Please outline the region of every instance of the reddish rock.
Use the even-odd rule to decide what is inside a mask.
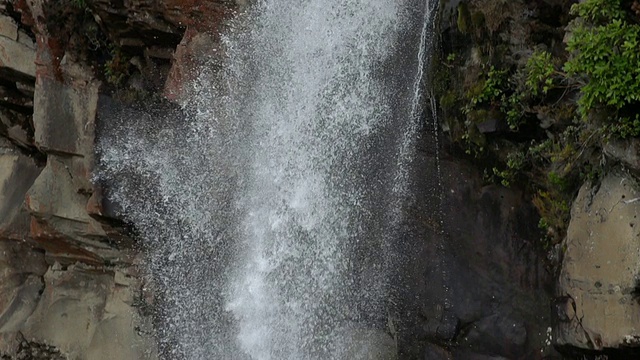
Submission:
[[[79,261],[90,265],[99,266],[104,264],[104,260],[92,252],[86,249],[86,245],[82,246],[75,245],[70,241],[68,237],[60,233],[51,227],[44,221],[39,220],[34,217],[31,221],[31,228],[30,226],[31,237],[35,242],[36,246],[45,250],[49,256],[53,256],[56,260],[66,264],[72,264]]]
[[[27,0],[14,0],[13,5],[14,9],[20,13],[21,17],[20,21],[22,25],[31,28],[35,26],[35,22],[29,6]]]
[[[213,51],[219,47],[219,41],[216,36],[205,33],[198,32],[195,28],[188,28],[186,31],[182,40],[176,49],[171,69],[166,80],[164,94],[170,100],[179,102],[188,96],[186,86],[195,80],[198,74],[200,67],[204,65],[211,55]]]
[[[166,0],[164,3],[164,10],[167,20],[178,26],[187,26],[193,28],[199,32],[208,32],[217,33],[222,22],[232,14],[235,7],[235,3],[228,1],[212,1],[190,0]]]

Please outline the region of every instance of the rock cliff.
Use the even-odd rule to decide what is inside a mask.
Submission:
[[[222,20],[238,6],[232,1],[126,1],[122,2],[94,1],[0,1],[0,208],[0,358],[5,359],[155,359],[158,355],[150,309],[152,297],[141,275],[139,248],[121,221],[112,217],[109,206],[102,197],[102,189],[92,181],[95,159],[96,124],[99,120],[99,93],[111,94],[115,85],[134,89],[141,93],[165,93],[172,98],[178,98],[199,57],[192,49],[210,45]],[[125,85],[115,83],[127,80]]]
[[[638,193],[638,141],[632,132],[616,131],[617,122],[625,120],[615,109],[602,105],[585,116],[580,99],[586,97],[582,87],[591,79],[583,74],[570,75],[570,60],[580,53],[570,42],[574,33],[599,26],[591,23],[586,12],[572,5],[578,2],[552,0],[499,2],[480,0],[445,1],[441,9],[441,45],[433,76],[445,139],[451,142],[459,157],[466,158],[483,174],[482,182],[488,186],[499,184],[508,192],[523,190],[521,206],[534,205],[537,210],[525,217],[528,223],[540,226],[538,233],[523,223],[515,228],[530,235],[530,239],[513,237],[510,244],[526,249],[531,245],[541,257],[536,261],[544,266],[546,275],[553,278],[546,289],[551,311],[548,326],[547,341],[566,357],[580,359],[629,359],[638,357],[640,320],[638,316],[638,235],[636,227]],[[638,23],[637,2],[599,1],[580,1],[582,9],[615,9],[624,23],[636,32]],[[522,264],[522,258],[507,261],[512,268]],[[629,111],[632,118],[638,112],[634,102]],[[492,227],[483,227],[478,233],[491,233]],[[530,263],[523,267],[531,272],[536,266]],[[612,36],[608,46],[613,46],[616,34]],[[610,34],[603,28],[597,28],[600,33]],[[544,298],[534,303],[542,307]],[[497,200],[505,205],[506,198]]]
[[[500,58],[511,67],[516,67],[541,44],[561,54],[569,1],[502,2],[459,0],[441,1],[440,34],[442,40],[432,82],[454,86],[439,94],[443,150],[435,151],[433,134],[425,130],[411,179],[416,196],[400,247],[406,255],[402,293],[397,295],[401,308],[394,333],[402,359],[560,359],[553,346],[566,356],[619,359],[631,358],[640,345],[638,211],[638,176],[640,169],[637,138],[608,142],[595,154],[609,164],[601,175],[578,184],[579,192],[564,191],[573,201],[565,232],[546,229],[558,238],[541,250],[540,241],[546,235],[537,228],[540,211],[525,183],[530,179],[513,177],[492,167],[506,158],[480,159],[468,155],[484,146],[522,143],[523,134],[499,137],[509,127],[493,105],[464,114],[475,123],[454,122],[461,113],[463,92],[474,90],[474,78],[491,59]],[[205,62],[215,68],[214,50],[219,49],[218,31],[232,15],[246,5],[245,1],[133,0],[1,0],[0,9],[0,359],[155,359],[171,351],[157,344],[155,334],[161,326],[153,311],[159,307],[152,285],[145,282],[141,249],[130,226],[116,217],[102,187],[91,179],[96,165],[95,145],[105,104],[113,97],[128,103],[161,97],[179,103],[188,96],[195,70]],[[523,135],[545,134],[551,123],[563,122],[562,113],[538,107],[526,116],[540,120]],[[508,187],[487,181],[487,169],[515,182]],[[443,65],[453,71],[453,83],[442,80]]]

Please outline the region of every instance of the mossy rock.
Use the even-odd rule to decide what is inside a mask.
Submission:
[[[484,28],[486,22],[485,20],[485,16],[482,12],[478,11],[474,11],[476,12],[471,13],[470,18],[471,23],[473,27],[473,28],[478,30]]]
[[[442,109],[447,110],[453,109],[457,103],[458,98],[458,94],[453,90],[448,90],[445,94],[441,96],[440,101],[440,105]]]
[[[468,34],[471,30],[471,14],[469,10],[468,6],[465,2],[461,2],[458,6],[457,10],[458,14],[457,21],[457,28],[460,33],[464,34]]]

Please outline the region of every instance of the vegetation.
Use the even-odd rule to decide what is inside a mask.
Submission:
[[[104,72],[107,82],[115,86],[121,85],[126,78],[130,75],[130,58],[124,54],[120,47],[110,44],[109,47],[109,59],[105,63],[104,68]]]
[[[640,11],[632,11],[628,0],[587,0],[553,13],[549,21],[555,28],[546,32],[551,35],[522,37],[528,41],[525,51],[509,42],[527,10],[521,3],[512,2],[497,18],[491,0],[462,1],[458,6],[453,45],[445,45],[442,62],[446,75],[436,75],[437,86],[447,90],[440,95],[440,103],[451,139],[484,166],[486,179],[507,186],[522,181],[541,217],[539,225],[545,232],[540,245],[544,250],[557,243],[565,236],[571,202],[584,180],[596,180],[605,172],[601,147],[612,138],[640,137]],[[536,29],[549,29],[549,24],[525,20]],[[490,27],[483,19],[496,19]],[[566,39],[566,48],[558,47]]]
[[[72,4],[76,7],[83,9],[87,7],[87,5],[86,0],[71,0]]]
[[[573,22],[567,48],[573,57],[563,66],[568,75],[575,77],[582,82],[578,111],[585,119],[593,109],[601,109],[613,115],[614,119],[612,130],[623,137],[640,135],[640,120],[637,114],[632,114],[629,109],[640,102],[640,26],[637,21],[631,21],[631,13],[622,8],[622,0],[589,0],[573,5],[571,13],[579,17]]]
[[[554,63],[553,65],[551,54],[546,51],[536,51],[528,60],[525,67],[526,77],[526,86],[533,96],[538,96],[539,94],[546,95],[554,86],[554,75],[560,74],[555,68]]]

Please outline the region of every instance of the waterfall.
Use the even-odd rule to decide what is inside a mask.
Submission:
[[[135,225],[146,251],[150,280],[161,304],[157,334],[163,351],[168,358],[210,359],[350,359],[348,333],[354,329],[384,329],[390,308],[391,281],[398,257],[392,246],[400,225],[403,203],[407,198],[407,174],[421,116],[423,69],[426,60],[435,0],[261,0],[235,19],[223,36],[225,59],[219,70],[203,69],[185,106],[187,117],[144,106],[137,110],[111,108],[99,142],[100,168],[96,178],[109,187],[108,197],[117,205],[120,215]]]

